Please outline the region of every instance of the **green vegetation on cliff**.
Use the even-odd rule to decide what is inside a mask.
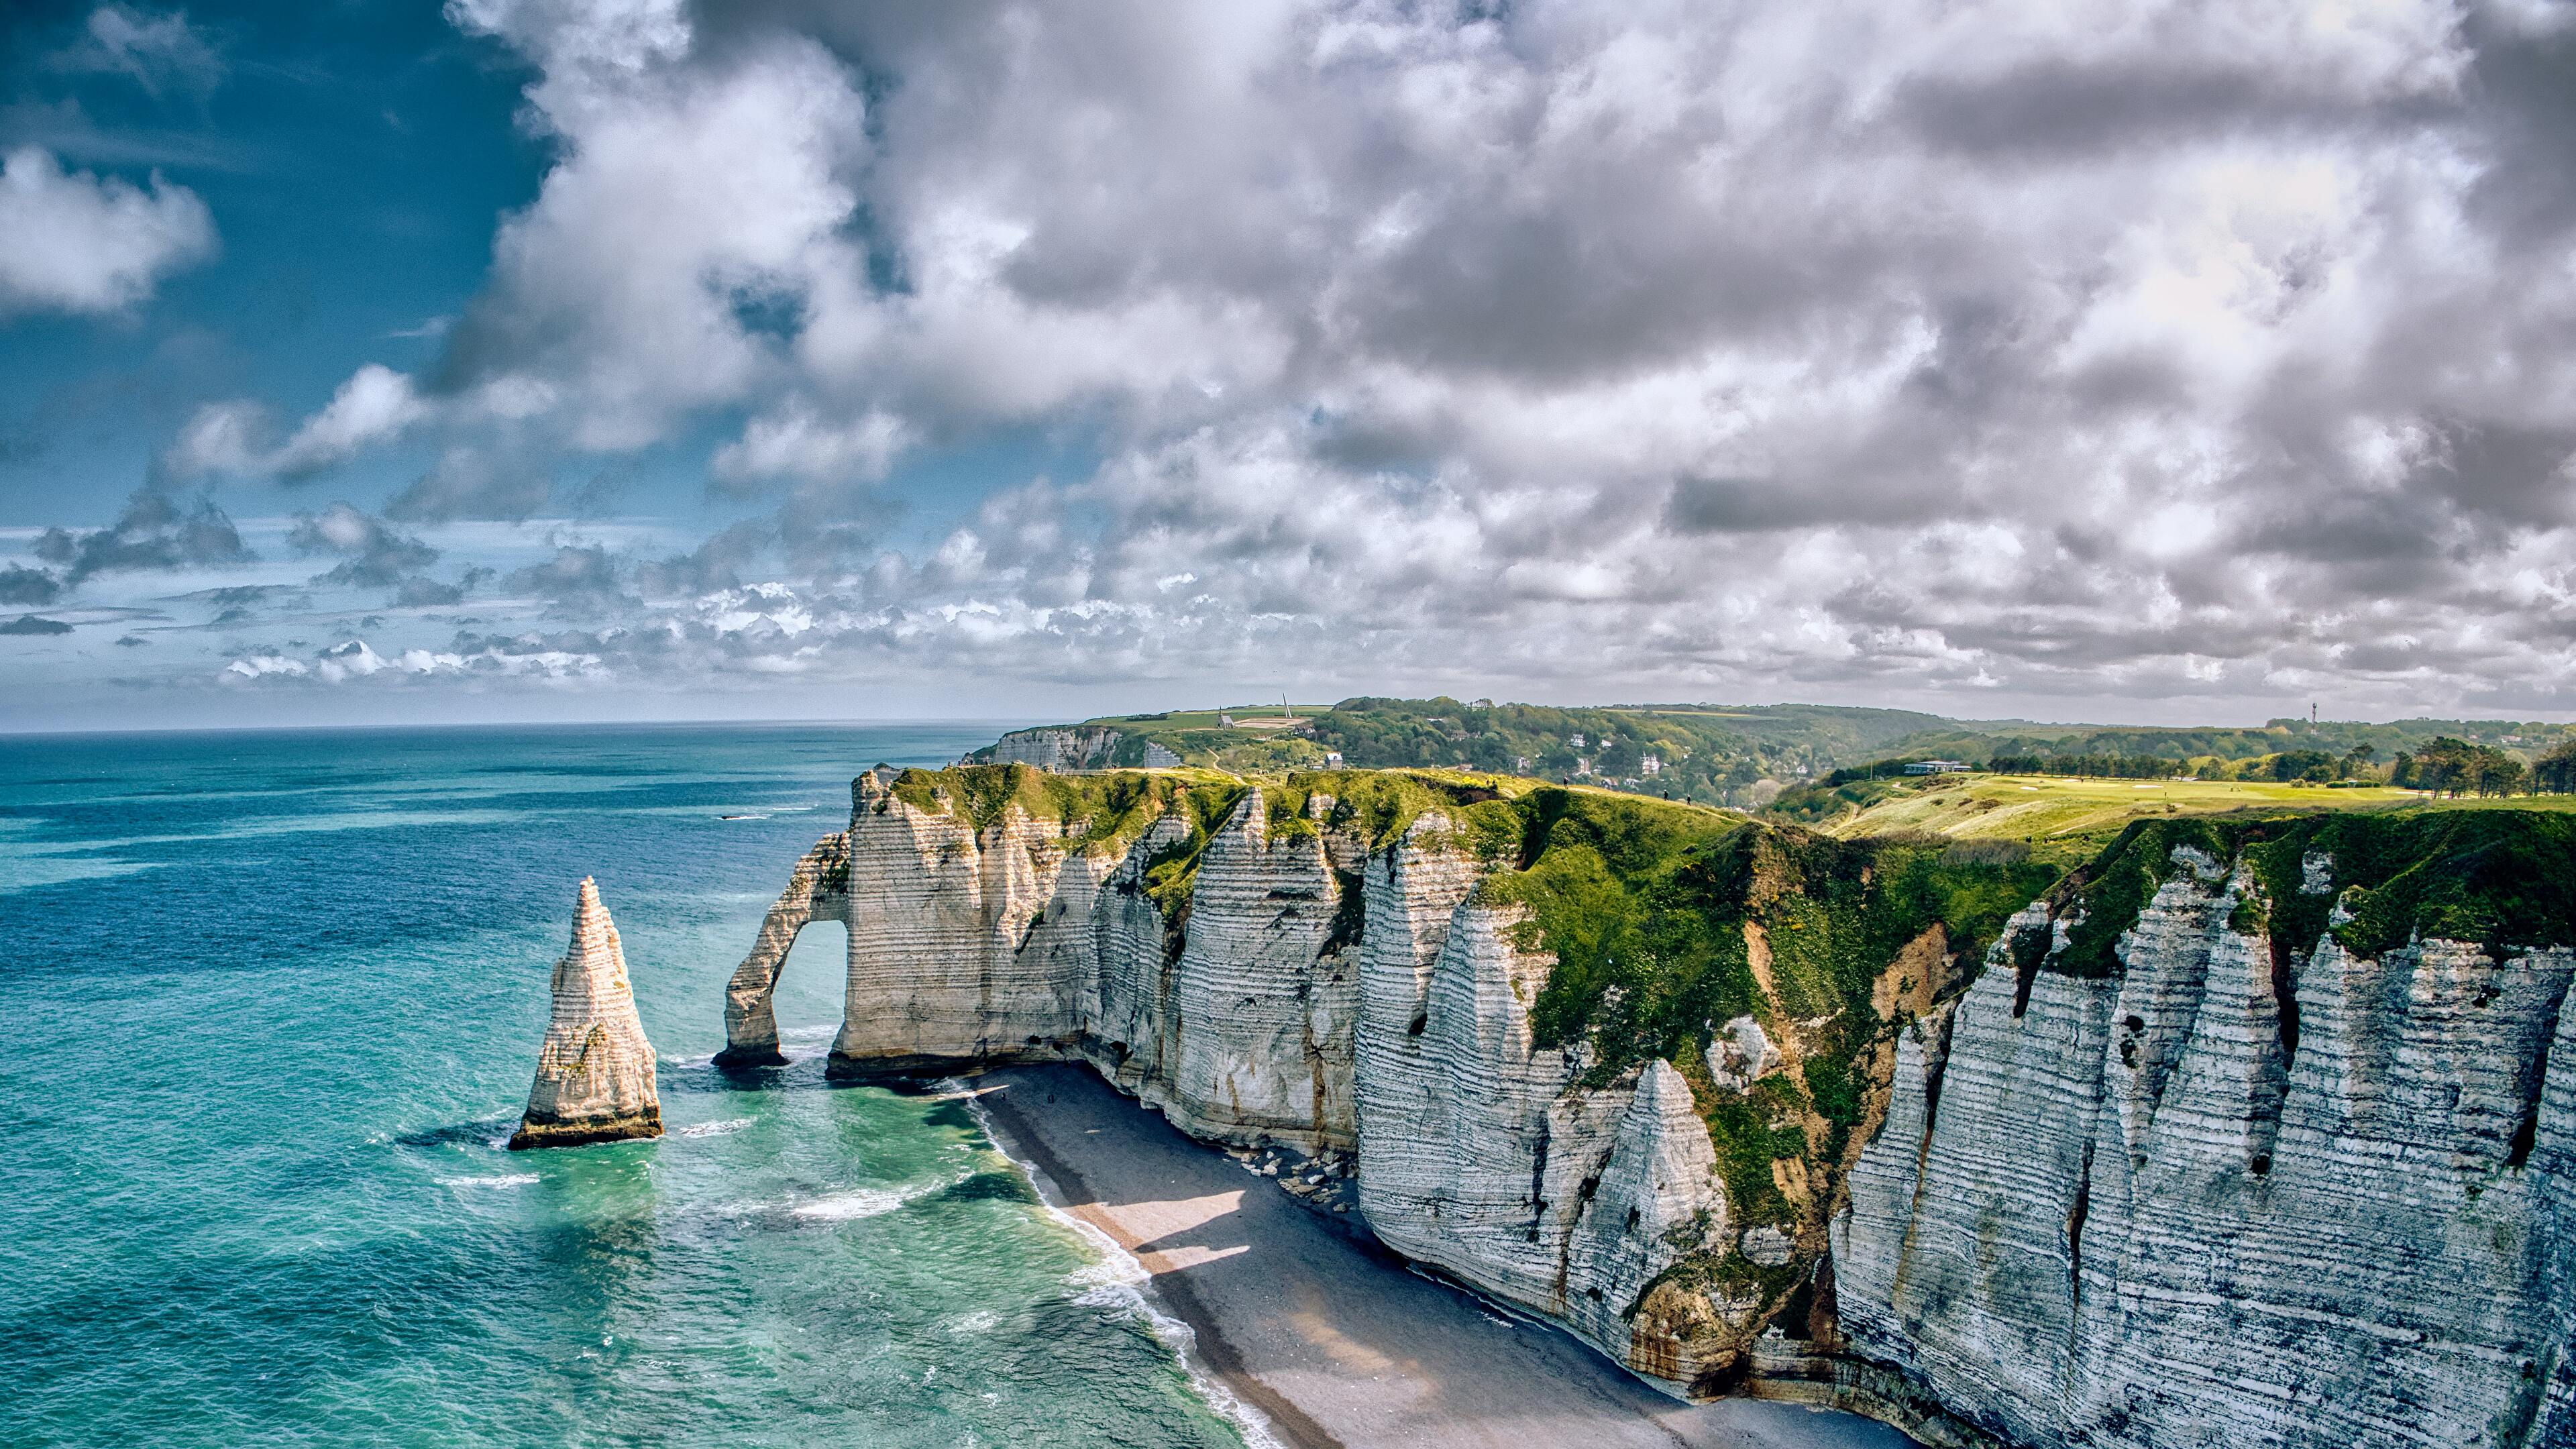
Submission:
[[[2576,944],[2576,813],[2560,810],[2434,808],[2371,814],[2268,815],[2140,821],[2052,891],[2057,911],[2080,910],[2081,920],[2046,969],[2082,976],[2108,976],[2118,971],[2116,947],[2160,885],[2179,869],[2172,853],[2187,846],[2225,867],[2247,864],[2256,887],[2232,925],[2264,933],[2278,961],[2311,951],[2327,930],[2353,954],[2371,958],[2423,936],[2475,942],[2492,951]],[[2332,922],[2337,906],[2348,919]]]
[[[1070,849],[1122,851],[1164,818],[1184,827],[1147,862],[1141,884],[1181,940],[1207,845],[1256,788],[1274,841],[1329,832],[1346,873],[1335,937],[1346,944],[1361,931],[1350,848],[1387,849],[1437,811],[1447,832],[1418,843],[1460,849],[1485,864],[1480,900],[1525,909],[1516,945],[1555,958],[1527,1005],[1537,1045],[1571,1051],[1587,1084],[1604,1087],[1660,1057],[1690,1081],[1740,1225],[1778,1225],[1798,1246],[1791,1266],[1759,1269],[1732,1247],[1678,1263],[1673,1273],[1790,1295],[1818,1251],[1852,1154],[1885,1104],[1897,1036],[1909,1020],[1969,983],[1998,945],[2008,967],[2104,977],[2120,970],[2116,947],[2187,847],[2253,881],[2232,920],[2268,938],[2277,970],[2293,973],[2324,932],[2365,957],[2432,935],[2508,949],[2576,943],[2576,811],[2308,786],[1976,777],[1845,784],[1868,792],[1824,831],[1623,793],[1458,769],[1292,771],[1261,781],[1204,769],[1059,775],[1018,764],[901,772],[890,784],[897,799],[987,828],[1014,807],[1055,825]],[[1708,1056],[1717,1027],[1750,1015],[1783,1055],[1779,1071],[1722,1083]],[[2011,915],[2044,895],[2069,926],[2066,948],[2050,956],[2045,932],[1999,942]]]
[[[1586,1080],[1599,1086],[1658,1056],[1672,1061],[1695,1086],[1733,1194],[1752,1222],[1790,1214],[1774,1162],[1791,1159],[1821,1189],[1866,1109],[1862,1055],[1885,1042],[1911,1013],[1893,1003],[1881,1014],[1879,982],[1909,945],[1938,928],[1918,969],[1946,974],[1953,961],[1973,961],[2012,914],[2051,885],[2058,873],[2020,851],[1919,837],[1848,841],[1657,803],[1542,788],[1526,798],[1529,837],[1522,870],[1488,878],[1485,898],[1528,907],[1523,946],[1553,952],[1558,964],[1532,1005],[1532,1029],[1541,1046],[1582,1048]],[[1741,1094],[1717,1091],[1703,1056],[1717,1024],[1749,1014],[1796,1054],[1800,1068]],[[1907,980],[1900,995],[1919,1000],[1938,984]]]
[[[888,792],[916,810],[958,817],[980,834],[1013,807],[1056,828],[1069,850],[1118,855],[1166,815],[1180,818],[1184,834],[1158,850],[1144,868],[1144,888],[1170,919],[1185,913],[1206,845],[1253,789],[1262,790],[1266,830],[1275,839],[1329,830],[1353,832],[1372,850],[1396,840],[1427,810],[1440,810],[1451,822],[1458,844],[1484,859],[1499,860],[1520,850],[1524,831],[1512,800],[1532,789],[1532,782],[1453,771],[1313,771],[1261,782],[1203,769],[1058,774],[1020,763],[903,770],[892,775]],[[1316,796],[1330,797],[1330,808],[1314,809]]]

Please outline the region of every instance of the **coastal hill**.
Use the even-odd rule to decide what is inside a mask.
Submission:
[[[1051,760],[860,774],[849,823],[802,859],[727,993],[728,1059],[776,1057],[770,997],[797,933],[819,919],[847,927],[846,1016],[828,1063],[841,1076],[1080,1061],[1208,1143],[1309,1154],[1320,1177],[1346,1175],[1367,1230],[1400,1255],[1565,1328],[1675,1396],[1745,1393],[1854,1407],[1948,1444],[2542,1444],[2576,1437],[2576,1018],[2559,1010],[2576,963],[2576,813],[2519,802],[2452,802],[2397,790],[2280,784],[2248,795],[2012,776],[1924,777],[1808,825],[1510,774],[1451,769],[1083,769],[1131,748],[1317,749],[1408,713],[1334,707],[1259,730],[1192,718],[1132,736],[1117,721],[1011,738]]]
[[[2570,737],[2568,725],[2529,722],[2420,719],[2375,723],[2275,719],[2259,727],[2144,728],[1954,719],[1912,711],[1811,705],[1642,705],[1593,708],[1361,697],[1326,705],[1262,705],[1116,716],[1014,731],[967,758],[969,763],[1028,763],[1056,769],[1132,768],[1186,764],[1251,775],[1328,768],[1454,768],[1588,784],[1663,798],[1746,808],[1767,806],[1780,794],[1878,764],[1897,775],[1908,762],[1943,758],[1981,765],[1999,759],[2053,774],[2157,773],[2237,780],[2384,779],[2398,758],[2446,739],[2531,768]]]

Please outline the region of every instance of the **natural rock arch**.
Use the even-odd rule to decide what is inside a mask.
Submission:
[[[714,1058],[718,1067],[784,1066],[774,1014],[774,994],[778,977],[801,930],[815,919],[848,923],[849,847],[846,833],[837,833],[823,837],[798,861],[788,885],[766,915],[753,948],[727,983],[725,1016],[728,1045]]]

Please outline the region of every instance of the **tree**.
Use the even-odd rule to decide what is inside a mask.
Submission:
[[[2472,766],[2471,786],[2480,796],[2501,796],[2514,793],[2525,786],[2529,768],[2519,759],[2502,751],[2483,748]]]
[[[2274,754],[2269,763],[2269,773],[2273,780],[2286,782],[2303,780],[2320,782],[2337,778],[2337,761],[2329,752],[2314,750],[2293,750]]]
[[[2536,791],[2552,793],[2576,793],[2576,736],[2570,736],[2551,748],[2540,757],[2533,767],[2533,786]]]
[[[2437,736],[2421,745],[2411,758],[2403,754],[2397,757],[2405,778],[2392,774],[2392,781],[2441,794],[2503,795],[2522,787],[2528,772],[2522,761],[2503,751],[2444,736]]]

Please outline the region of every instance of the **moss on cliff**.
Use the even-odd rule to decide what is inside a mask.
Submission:
[[[1712,1025],[1748,1013],[1779,1027],[1810,1021],[1826,1049],[1808,1054],[1811,1083],[1820,1064],[1829,1078],[1888,1026],[1871,1004],[1875,980],[1910,942],[1939,924],[1953,953],[1981,951],[2010,914],[2048,888],[2056,873],[2027,859],[1928,837],[1846,841],[1655,802],[1539,789],[1528,797],[1528,849],[1524,869],[1486,882],[1487,899],[1522,903],[1530,909],[1524,944],[1554,952],[1559,963],[1533,1006],[1533,1029],[1544,1046],[1587,1043],[1594,1077],[1605,1079],[1658,1055],[1681,1063],[1705,1050]],[[1859,1118],[1858,1095],[1829,1080],[1820,1109],[1845,1125]],[[1745,926],[1759,927],[1769,961],[1757,974]]]
[[[1523,827],[1521,868],[1487,877],[1483,899],[1526,906],[1519,946],[1553,953],[1557,964],[1532,1004],[1532,1032],[1541,1046],[1580,1049],[1586,1085],[1605,1086],[1658,1056],[1674,1063],[1693,1086],[1739,1221],[1818,1233],[1849,1134],[1866,1118],[1877,1081],[1863,1058],[1888,1040],[1939,982],[1908,981],[1904,993],[1881,992],[1880,977],[1930,931],[1928,972],[1945,976],[1952,960],[1974,961],[2012,914],[2047,889],[2058,873],[2021,852],[1930,837],[1845,841],[1682,806],[1593,793],[1539,788],[1515,802]],[[1738,1092],[1719,1089],[1703,1057],[1718,1023],[1752,1015],[1791,1058],[1791,1068]]]
[[[2138,822],[2051,892],[2057,913],[2080,912],[2065,947],[2046,963],[2046,969],[2076,976],[2105,976],[2118,971],[2116,945],[2163,882],[2178,869],[2172,852],[2187,845],[2226,867],[2245,864],[2258,887],[2230,918],[2237,929],[2265,935],[2280,958],[2314,949],[2339,903],[2349,918],[2331,927],[2340,945],[2360,956],[2376,956],[2421,936],[2475,941],[2500,954],[2508,949],[2576,944],[2576,818],[2554,811],[2433,809],[2365,814],[2268,814]]]

